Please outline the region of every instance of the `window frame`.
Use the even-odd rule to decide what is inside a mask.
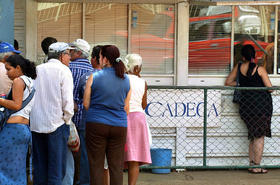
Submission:
[[[272,4],[259,4],[257,3],[253,5],[260,6],[275,6],[275,11],[274,36],[274,46],[274,59],[273,63],[274,67],[273,74],[269,74],[269,77],[275,77],[279,78],[280,74],[277,74],[277,51],[278,37],[280,37],[280,31],[278,36],[278,14],[280,6]],[[226,73],[225,75],[213,74],[191,74],[187,73],[188,80],[189,79],[194,78],[191,81],[190,85],[194,85],[200,82],[195,79],[199,79],[199,80],[204,82],[203,78],[208,78],[216,80],[216,78],[221,79],[221,78],[225,78],[227,77]],[[231,24],[231,51],[230,71],[233,69],[234,65],[234,41],[235,37],[234,36],[235,22],[235,18],[233,13],[232,13]],[[248,4],[236,3],[223,3],[225,2],[219,3],[209,3],[205,2],[203,3],[192,3],[189,5],[203,5],[208,6],[212,5],[216,6],[227,5],[232,7],[232,12],[235,12],[234,11],[235,7],[241,5],[246,5]],[[219,84],[215,84],[217,85],[221,85],[219,79],[218,81]],[[190,18],[191,17],[189,17],[188,22]],[[189,64],[188,67],[189,69]]]

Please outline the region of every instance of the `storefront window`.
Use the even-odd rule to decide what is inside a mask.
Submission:
[[[91,45],[91,46],[112,44],[117,46],[121,53],[123,58],[127,53],[127,18],[128,20],[127,11],[127,4],[120,4],[98,3],[86,3],[85,22],[85,38]]]
[[[143,64],[142,69],[145,74],[174,74],[174,28],[175,14],[174,5],[159,5],[143,4],[141,5],[132,5],[131,28],[131,52],[140,54],[143,59]]]
[[[44,54],[41,48],[41,41],[46,37],[53,37],[62,42],[71,42],[78,38],[81,38],[82,32],[82,3],[38,3],[37,15],[38,19],[37,26],[37,62],[43,62]]]
[[[38,3],[38,21],[37,25],[38,29],[38,61],[42,61],[44,56],[40,45],[42,40],[46,37],[55,37],[58,41],[71,42],[78,38],[84,37],[90,43],[91,47],[98,45],[115,44],[120,50],[122,58],[127,54],[130,46],[130,52],[140,54],[143,59],[142,73],[147,74],[174,74],[174,47],[175,5],[134,4],[128,7],[128,4],[106,3],[85,3],[85,11],[83,15],[83,11],[82,3]],[[131,6],[131,20],[128,22],[128,11]],[[131,21],[131,25],[127,24]]]
[[[234,40],[235,49],[234,62],[235,64],[243,60],[242,59],[240,52],[240,50],[244,44],[252,44],[256,51],[256,58],[254,62],[260,65],[264,66],[269,74],[273,74],[274,68],[274,37],[275,29],[274,25],[275,13],[275,6],[234,6],[235,12]]]
[[[232,16],[231,12],[232,10],[231,6],[200,6],[192,5],[190,8],[189,45],[189,74],[226,74],[230,71],[231,41],[231,25]]]

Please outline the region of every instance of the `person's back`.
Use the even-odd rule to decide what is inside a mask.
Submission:
[[[82,113],[83,105],[82,107],[83,100],[79,96],[78,88],[80,79],[83,75],[89,72],[93,72],[93,68],[88,59],[87,59],[89,55],[90,50],[90,46],[87,41],[86,41],[82,39],[76,39],[71,45],[74,49],[71,50],[71,61],[69,65],[69,67],[73,77],[74,88],[73,92],[74,100],[77,106],[77,109],[72,119],[72,120],[75,124],[78,130],[84,130],[85,126],[82,122]]]
[[[106,153],[110,174],[110,184],[120,185],[123,184],[123,169],[122,167],[124,155],[124,150],[127,126],[127,114],[129,110],[130,88],[128,76],[124,74],[125,70],[124,62],[119,58],[120,54],[119,50],[116,46],[110,45],[106,45],[101,48],[100,57],[100,65],[104,67],[101,71],[95,73],[88,78],[84,94],[83,105],[87,111],[88,109],[86,123],[86,140],[89,163],[90,163],[90,184],[104,184],[104,159]]]
[[[239,70],[239,79],[240,87],[265,87],[261,77],[260,76],[258,70],[259,66],[258,66],[254,63],[249,63],[247,71],[245,71],[245,69],[243,74],[242,72],[243,70]],[[242,68],[242,65],[246,65],[247,64],[242,64],[241,63],[240,68]]]
[[[129,108],[129,112],[144,112],[142,105],[142,99],[145,92],[145,80],[142,79],[135,75],[128,75],[129,77],[131,88],[131,96],[129,104],[130,110]]]
[[[145,109],[147,104],[147,85],[144,79],[141,79],[140,74],[142,67],[142,57],[137,54],[128,54],[125,59],[126,63],[127,72],[129,77],[131,93],[129,104],[129,113],[127,117],[127,129],[126,144],[126,148],[124,156],[124,164],[128,169],[128,184],[136,184],[139,173],[139,166],[142,165],[151,163],[150,146],[151,140],[149,132],[149,127],[146,121],[145,113],[143,109]]]
[[[34,106],[31,112],[30,126],[32,133],[32,148],[34,172],[34,184],[62,184],[66,170],[67,144],[69,133],[69,126],[74,113],[73,94],[73,80],[71,72],[68,67],[70,60],[70,49],[72,49],[67,43],[57,42],[50,45],[48,51],[48,62],[40,65],[37,68],[38,76],[34,84],[36,89]]]
[[[115,75],[115,70],[109,66],[104,69],[93,74],[92,92],[91,99],[90,107],[87,114],[87,121],[92,122],[98,122],[110,125],[121,126],[126,126],[126,113],[124,109],[124,101],[126,97],[129,90],[129,80],[126,74],[125,79],[121,79]]]
[[[42,64],[37,67],[38,76],[34,83],[36,90],[35,104],[31,115],[31,122],[40,122],[40,127],[33,124],[31,124],[31,131],[40,131],[42,127],[46,133],[54,131],[55,127],[50,126],[53,124],[63,124],[64,120],[62,119],[63,115],[62,107],[64,107],[62,100],[62,96],[65,96],[65,94],[57,93],[58,91],[62,92],[61,85],[65,79],[73,79],[69,68],[57,60],[51,59],[46,63]],[[43,117],[41,114],[39,114],[43,112],[46,114]]]

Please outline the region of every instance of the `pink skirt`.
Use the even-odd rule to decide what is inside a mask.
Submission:
[[[140,165],[146,164],[150,164],[151,162],[149,139],[148,130],[146,121],[145,114],[141,112],[132,112],[128,114],[127,119],[127,132],[126,145],[124,161],[125,161],[125,167],[127,167],[127,162],[131,161],[135,161],[140,163]]]

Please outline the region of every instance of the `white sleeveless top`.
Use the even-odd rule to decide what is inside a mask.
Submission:
[[[16,116],[20,116],[25,118],[28,119],[29,119],[30,114],[32,107],[34,103],[34,95],[32,99],[23,109],[22,109],[19,111],[11,115],[10,117]],[[28,97],[32,90],[34,86],[33,85],[33,79],[24,75],[20,76],[20,77],[24,82],[26,86],[24,92],[23,97],[23,101]]]
[[[129,73],[130,86],[131,92],[131,96],[129,104],[129,112],[144,112],[143,108],[142,107],[142,100],[145,90],[145,80],[140,78],[139,77],[135,75],[130,75]]]

